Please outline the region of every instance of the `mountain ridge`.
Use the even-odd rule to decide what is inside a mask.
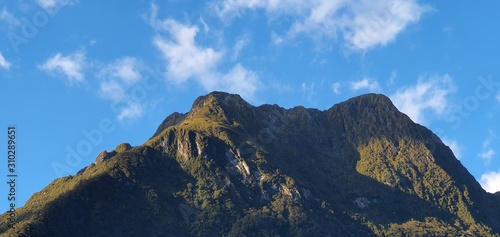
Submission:
[[[19,209],[20,220],[14,229],[7,229],[4,222],[0,222],[0,230],[6,236],[68,236],[142,235],[159,236],[344,236],[425,236],[430,235],[497,236],[500,230],[498,194],[487,194],[446,145],[430,130],[414,122],[396,108],[388,97],[380,94],[362,95],[337,104],[326,110],[308,109],[301,106],[285,109],[275,105],[251,106],[239,96],[221,92],[213,92],[195,100],[190,111],[186,114],[174,113],[166,117],[152,137],[141,146],[133,147],[123,143],[111,152],[103,151],[92,164],[74,176],[59,179],[32,196],[25,207]],[[150,230],[140,228],[145,222],[135,223],[129,220],[142,217],[149,221]],[[125,229],[118,229],[119,221],[129,224]],[[65,223],[64,228],[54,223]]]

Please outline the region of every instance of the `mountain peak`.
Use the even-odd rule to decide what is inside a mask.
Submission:
[[[244,100],[237,94],[230,94],[225,92],[221,92],[215,91],[203,96],[198,97],[194,102],[191,109],[187,115],[186,119],[192,119],[201,118],[205,120],[209,119],[208,120],[221,123],[227,123],[231,124],[236,119],[247,115],[254,107]]]
[[[391,100],[386,96],[382,94],[369,93],[352,98],[335,106],[345,106],[355,108],[360,108],[364,111],[372,112],[385,113],[398,113],[400,112],[395,106]]]
[[[188,114],[174,113],[166,118],[153,138],[142,145],[133,147],[124,143],[111,152],[102,152],[94,165],[90,165],[74,176],[58,179],[29,199],[25,207],[17,209],[18,221],[14,228],[8,228],[8,211],[0,219],[0,233],[8,236],[261,236],[499,236],[500,224],[498,220],[500,193],[488,195],[442,142],[428,129],[412,122],[410,118],[397,110],[388,97],[380,94],[365,94],[335,105],[325,111],[297,106],[288,110],[276,105],[252,106],[237,95],[220,92],[213,92],[197,99]]]
[[[238,95],[218,91],[214,91],[203,96],[199,96],[193,103],[191,109],[187,114],[175,112],[165,118],[163,122],[159,126],[153,137],[158,135],[167,128],[182,123],[183,121],[195,118],[202,118],[220,121],[227,122],[227,114],[234,110],[241,110],[240,106],[253,107],[249,104]]]
[[[219,104],[225,107],[237,105],[249,105],[246,101],[242,99],[240,95],[227,93],[225,92],[215,91],[203,96],[201,96],[196,99],[193,104],[192,109],[192,110],[195,109],[203,107],[208,105]]]
[[[372,93],[368,93],[368,94],[361,95],[356,97],[354,97],[346,101],[345,103],[361,103],[369,105],[370,104],[375,104],[387,106],[394,106],[390,98],[383,94]]]

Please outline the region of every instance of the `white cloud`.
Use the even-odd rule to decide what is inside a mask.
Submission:
[[[457,159],[459,159],[461,158],[462,148],[458,143],[456,140],[445,138],[442,139],[442,140],[445,145],[449,146],[452,151]]]
[[[101,82],[98,94],[99,93],[101,97],[110,99],[115,102],[119,102],[123,100],[125,97],[125,91],[124,87],[117,81],[115,80],[111,80],[109,81],[105,81]]]
[[[37,4],[41,7],[47,11],[53,11],[57,8],[62,7],[68,5],[74,5],[72,4],[78,3],[79,0],[36,0]]]
[[[225,90],[235,93],[240,94],[244,98],[251,98],[257,90],[259,83],[258,76],[253,72],[245,68],[238,63],[232,70],[222,76],[223,80],[222,81],[223,85],[227,85],[222,87]]]
[[[300,17],[302,19],[293,23],[289,32],[289,35],[293,37],[299,34],[314,34],[325,37],[330,38],[336,38],[337,31],[341,31],[341,20],[336,18],[338,13],[340,9],[344,7],[345,1],[314,1],[309,4],[307,4],[306,8],[308,12],[302,13]]]
[[[490,163],[496,153],[491,147],[491,144],[492,142],[496,137],[495,133],[491,130],[490,129],[488,137],[484,140],[482,147],[482,151],[478,154],[478,158],[479,157],[485,161],[488,165]]]
[[[380,1],[362,0],[333,0],[329,1],[313,0],[299,0],[295,1],[279,0],[221,0],[212,7],[221,19],[230,20],[235,17],[240,17],[248,10],[265,10],[271,19],[283,15],[291,17],[294,21],[290,25],[287,35],[292,38],[300,34],[316,37],[321,37],[335,41],[339,32],[343,37],[345,46],[350,49],[364,51],[379,45],[383,46],[391,42],[410,25],[418,22],[424,13],[429,12],[429,7],[421,5],[415,0],[384,0]]]
[[[499,192],[500,190],[500,171],[498,172],[489,172],[482,175],[480,183],[484,190],[491,193]]]
[[[432,77],[429,79],[419,78],[416,85],[402,88],[397,91],[394,95],[390,96],[397,108],[409,116],[414,121],[422,124],[427,122],[425,115],[425,112],[430,111],[439,116],[443,116],[449,107],[448,95],[456,91],[451,78],[447,73],[446,75]]]
[[[312,102],[314,97],[315,97],[317,93],[316,94],[315,88],[315,84],[313,81],[309,86],[306,82],[302,83],[301,87],[303,95],[309,102]]]
[[[271,33],[271,40],[273,44],[278,45],[282,44],[284,40],[283,39],[283,38],[279,36],[273,31]]]
[[[500,103],[500,94],[499,92],[496,96],[496,100]]]
[[[39,66],[40,69],[45,71],[49,73],[54,73],[63,74],[67,79],[70,83],[77,82],[82,82],[84,79],[83,69],[84,69],[86,65],[85,58],[85,54],[82,50],[74,53],[64,57],[61,53],[58,53],[51,58],[47,59],[45,63]]]
[[[244,0],[222,0],[215,4],[214,8],[219,17],[224,18],[228,18],[230,19],[234,17],[240,17],[243,12],[247,9],[255,10],[258,9],[265,9],[269,12],[275,11],[279,8],[282,8],[283,11],[288,11],[291,5],[287,5],[284,1],[278,0],[273,1],[261,0],[252,0],[248,1]],[[300,1],[295,1],[296,4]]]
[[[128,102],[126,107],[122,109],[118,116],[118,120],[122,121],[127,119],[131,119],[139,117],[141,117],[144,111],[143,106],[141,103],[135,102],[129,101],[131,102]]]
[[[210,28],[207,23],[206,23],[202,17],[200,17],[200,22],[203,26],[204,31],[207,32],[211,29]]]
[[[371,92],[376,92],[381,90],[381,89],[377,81],[369,78],[363,78],[362,80],[356,81],[351,82],[351,89],[355,91],[362,90],[367,90]]]
[[[179,23],[171,19],[167,19],[161,24],[173,39],[171,40],[158,36],[154,37],[154,44],[161,52],[168,63],[167,68],[169,79],[179,83],[183,82],[193,77],[202,76],[209,73],[215,69],[222,59],[223,53],[208,47],[207,48],[196,45],[195,37],[199,30],[197,26],[187,26]]]
[[[394,70],[391,72],[391,76],[390,76],[388,84],[390,85],[394,84],[394,83],[397,78],[397,72],[398,71]]]
[[[8,25],[10,27],[16,26],[20,25],[20,21],[11,13],[7,10],[5,6],[2,9],[1,13],[0,11],[0,20],[1,20],[5,21]]]
[[[237,41],[234,46],[232,52],[233,50],[232,57],[231,55],[232,60],[237,60],[241,52],[250,42],[250,40],[248,36],[244,36],[237,40]]]
[[[101,80],[98,95],[103,98],[111,100],[116,104],[125,105],[121,107],[117,107],[117,117],[119,121],[131,119],[139,117],[143,115],[145,107],[148,103],[144,103],[144,98],[135,98],[137,97],[133,92],[135,86],[139,86],[143,78],[143,73],[145,69],[137,58],[127,56],[118,59],[113,62],[103,66],[103,68],[97,73],[97,77]],[[136,90],[140,92],[144,90]]]
[[[99,76],[102,77],[114,78],[119,79],[128,85],[134,84],[141,80],[141,75],[139,71],[140,65],[137,59],[133,57],[124,57],[117,60],[113,63],[108,65],[100,71]]]
[[[489,148],[485,150],[478,155],[479,157],[483,159],[488,163],[489,163],[495,154],[495,151],[493,149]]]
[[[0,51],[0,68],[5,68],[3,69],[9,70],[11,65],[11,63],[7,61],[4,57]]]
[[[225,65],[229,69],[226,71],[222,71],[218,68],[225,63],[224,59],[228,58],[224,50],[218,50],[211,47],[198,45],[196,41],[196,37],[199,32],[198,26],[193,25],[183,24],[171,19],[159,20],[157,14],[158,8],[152,4],[151,15],[149,20],[151,25],[158,33],[154,38],[153,42],[166,61],[166,76],[169,81],[180,84],[189,80],[193,80],[200,84],[206,91],[218,90],[222,90],[234,93],[238,93],[247,99],[252,97],[260,85],[260,82],[256,73],[246,68],[240,64],[237,64],[232,67]],[[248,40],[244,38],[237,42],[235,46],[236,54],[232,57],[237,57],[239,52],[244,48]],[[167,37],[161,35],[161,33],[168,33]]]
[[[340,89],[341,85],[340,82],[336,82],[332,84],[332,90],[336,95],[337,93],[337,95],[341,93]]]
[[[409,25],[418,22],[423,14],[428,11],[427,7],[420,6],[416,1],[400,0],[373,1],[367,0],[361,0],[358,6],[351,5],[354,15],[353,19],[346,24],[348,28],[344,33],[344,37],[349,45],[354,49],[365,50],[372,48],[378,45],[385,45],[395,40],[396,36],[402,32]]]
[[[36,1],[41,7],[45,9],[49,9],[53,8],[57,5],[57,1],[55,0],[36,0]]]

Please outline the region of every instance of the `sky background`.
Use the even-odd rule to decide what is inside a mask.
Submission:
[[[325,110],[349,98],[371,92],[382,93],[390,97],[398,108],[417,122],[433,130],[454,152],[456,156],[488,192],[500,191],[500,43],[500,2],[491,0],[474,2],[398,0],[328,0],[211,0],[207,1],[181,0],[157,1],[79,0],[0,0],[0,94],[1,98],[0,129],[4,131],[0,141],[0,176],[0,210],[7,210],[7,127],[14,124],[17,129],[17,206],[22,206],[33,193],[40,190],[56,178],[71,175],[93,162],[102,150],[112,150],[120,143],[127,142],[134,146],[142,144],[149,139],[166,116],[174,112],[188,112],[193,101],[199,96],[217,90],[238,94],[255,106],[267,103],[289,108],[299,105]]]

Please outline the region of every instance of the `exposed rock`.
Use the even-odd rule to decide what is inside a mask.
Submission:
[[[104,162],[108,160],[112,157],[118,153],[115,151],[108,152],[105,150],[98,155],[94,163],[96,164],[96,165]]]
[[[154,133],[153,137],[157,136],[167,128],[178,124],[183,121],[186,117],[186,114],[178,113],[179,112],[174,112],[174,113],[166,117],[162,123],[159,126],[156,132]]]
[[[116,152],[119,153],[130,150],[133,147],[128,143],[122,143],[118,145],[115,149]]]
[[[226,157],[228,161],[226,165],[226,169],[228,169],[228,171],[236,172],[240,174],[246,179],[248,179],[251,173],[250,174],[250,169],[246,162],[242,158],[235,155],[233,151],[227,149],[226,153]]]
[[[99,164],[109,159],[110,157],[110,156],[106,150],[105,150],[100,153],[99,154],[95,160],[94,164]]]
[[[88,167],[89,166],[87,166],[83,168],[78,171],[76,175],[83,174]]]

